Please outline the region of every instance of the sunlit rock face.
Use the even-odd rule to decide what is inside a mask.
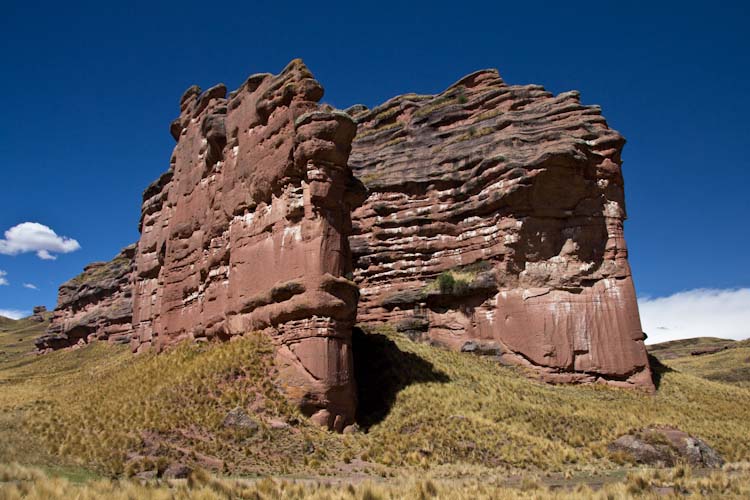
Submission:
[[[224,339],[260,330],[270,335],[277,349],[277,367],[286,392],[316,422],[339,430],[353,421],[356,399],[352,369],[351,330],[355,320],[358,290],[351,278],[352,261],[347,238],[351,230],[350,211],[364,199],[364,187],[353,178],[347,162],[356,126],[347,114],[325,110],[317,104],[324,91],[301,61],[294,60],[278,75],[254,74],[239,89],[227,95],[223,84],[202,92],[196,87],[189,88],[181,99],[179,116],[170,128],[177,142],[169,170],[145,190],[133,284],[133,350],[162,349],[184,339],[203,340]]]
[[[625,214],[620,154],[625,140],[609,128],[598,107],[581,105],[577,91],[554,95],[537,85],[508,86],[493,69],[470,74],[438,95],[408,94],[394,98],[371,110],[359,105],[348,110],[359,126],[348,165],[370,190],[366,203],[354,212],[354,234],[350,239],[355,259],[355,279],[360,286],[359,321],[366,323],[389,322],[407,334],[458,349],[495,353],[501,361],[528,366],[549,382],[598,382],[653,389],[623,233]],[[436,278],[448,270],[456,284],[437,285]]]
[[[180,115],[169,128],[177,143],[168,170],[144,191],[139,241],[108,263],[93,263],[78,277],[62,285],[49,332],[36,342],[40,351],[74,346],[98,339],[131,344],[133,351],[161,350],[180,341],[226,340],[254,331],[266,332],[274,341],[279,378],[290,398],[317,423],[340,430],[353,421],[356,398],[353,377],[351,331],[355,320],[368,324],[389,323],[405,334],[465,351],[495,355],[500,362],[525,365],[545,381],[571,383],[600,382],[627,387],[653,389],[623,234],[625,214],[620,154],[625,140],[608,126],[598,107],[582,105],[575,91],[555,96],[536,85],[508,86],[494,70],[471,73],[439,95],[401,95],[372,110],[357,105],[342,113],[318,104],[324,90],[298,59],[277,75],[255,74],[229,96],[222,84],[204,91],[192,86],[180,100]],[[368,193],[351,172],[367,184]]]

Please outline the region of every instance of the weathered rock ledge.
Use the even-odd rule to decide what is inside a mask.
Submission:
[[[132,331],[132,289],[131,282],[134,263],[135,245],[130,245],[122,250],[115,258],[108,262],[98,262],[87,265],[84,272],[60,286],[57,305],[52,316],[52,322],[46,333],[35,341],[37,349],[41,352],[88,343],[93,340],[106,340],[111,343],[130,343]]]

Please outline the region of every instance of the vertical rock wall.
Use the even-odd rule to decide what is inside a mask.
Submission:
[[[394,98],[372,110],[359,106],[348,109],[359,125],[349,164],[371,191],[366,203],[354,213],[355,233],[351,240],[355,258],[355,277],[361,288],[359,320],[363,322],[390,322],[406,333],[465,350],[487,350],[500,354],[502,360],[532,367],[546,380],[557,382],[606,382],[617,385],[653,388],[623,234],[625,214],[620,154],[625,139],[608,127],[598,107],[581,105],[576,91],[555,96],[536,85],[507,86],[494,69],[470,74],[437,96],[409,94]]]
[[[322,110],[317,103],[324,91],[301,61],[295,60],[278,75],[263,74],[251,76],[238,90],[228,95],[222,84],[202,92],[194,86],[182,96],[180,117],[170,127],[177,142],[168,172],[145,190],[133,288],[133,350],[160,349],[184,339],[224,339],[254,331],[265,331],[275,342],[280,376],[290,397],[316,422],[338,429],[353,421],[356,400],[352,368],[351,329],[355,320],[358,290],[351,278],[352,262],[347,237],[351,230],[350,211],[363,200],[363,188],[354,179],[346,163],[356,126],[347,114]]]

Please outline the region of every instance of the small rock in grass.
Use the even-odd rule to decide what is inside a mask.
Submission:
[[[237,407],[228,412],[223,422],[224,427],[239,429],[244,429],[254,431],[258,430],[260,426],[258,422],[247,414],[242,408]]]
[[[191,468],[181,463],[171,463],[164,472],[162,477],[168,479],[180,479],[187,478],[193,470]]]

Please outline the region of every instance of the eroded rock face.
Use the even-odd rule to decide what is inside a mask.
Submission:
[[[223,340],[252,331],[263,330],[275,341],[280,376],[290,397],[317,422],[340,430],[353,420],[355,404],[350,333],[355,318],[364,323],[389,323],[404,334],[471,353],[497,356],[501,362],[526,365],[550,382],[602,382],[629,387],[653,389],[622,230],[625,215],[620,153],[625,140],[607,125],[598,107],[581,105],[575,91],[554,96],[539,86],[507,86],[494,70],[472,73],[439,95],[403,95],[371,110],[358,106],[341,113],[317,105],[324,91],[300,61],[293,61],[280,75],[254,74],[234,93],[219,85],[204,91],[192,86],[180,100],[180,115],[169,128],[177,143],[168,170],[144,191],[139,242],[107,264],[93,264],[80,276],[63,285],[50,332],[36,343],[40,350],[68,347],[97,338],[130,343],[134,351],[165,348],[181,340]],[[353,177],[351,169],[369,186],[369,195]]]
[[[38,350],[43,351],[69,347],[95,340],[106,340],[111,343],[129,343],[132,330],[131,326],[132,310],[132,293],[130,284],[134,263],[135,245],[131,245],[122,250],[115,258],[108,262],[98,262],[87,265],[84,272],[60,286],[57,305],[53,313],[50,327],[44,335],[35,341]]]
[[[359,322],[390,322],[398,329],[460,350],[465,345],[501,352],[503,360],[531,367],[551,382],[602,382],[653,389],[623,233],[625,214],[620,154],[625,140],[608,126],[598,107],[581,105],[576,91],[554,96],[538,85],[508,86],[493,69],[470,74],[439,95],[402,95],[371,110],[359,106],[348,109],[359,125],[349,164],[370,190],[367,202],[353,214],[355,233],[350,240],[355,258],[355,279],[360,286]],[[438,286],[435,280],[442,273],[449,274],[454,285]]]
[[[145,191],[140,228],[141,232],[135,259],[132,348],[137,351],[152,347],[160,350],[183,339],[224,339],[254,331],[265,331],[277,345],[277,364],[287,392],[315,422],[340,430],[353,421],[355,402],[350,333],[355,320],[358,292],[356,284],[344,276],[351,276],[352,262],[347,238],[351,230],[350,211],[364,200],[364,187],[353,178],[347,162],[356,126],[346,113],[325,111],[317,104],[324,91],[301,61],[291,62],[280,75],[262,74],[251,76],[238,90],[227,95],[223,84],[204,91],[192,86],[181,99],[181,112],[170,128],[177,141],[169,170]]]

